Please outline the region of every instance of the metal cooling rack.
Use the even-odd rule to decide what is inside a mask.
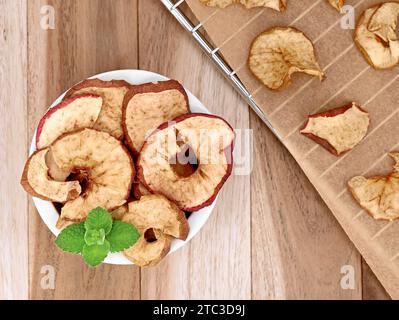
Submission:
[[[214,63],[235,89],[245,100],[253,110],[277,137],[281,140],[280,136],[262,110],[255,101],[250,93],[236,75],[235,71],[232,69],[219,53],[219,48],[216,48],[207,41],[204,35],[200,31],[202,24],[201,22],[195,25],[183,12],[179,7],[186,1],[184,0],[160,0],[168,10],[187,32],[189,32],[205,53]]]

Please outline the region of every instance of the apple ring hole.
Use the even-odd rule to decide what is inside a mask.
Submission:
[[[87,168],[77,168],[73,170],[73,172],[67,177],[66,181],[78,181],[81,186],[82,192],[81,190],[81,195],[84,197],[88,195],[88,193],[92,190],[93,184],[91,179],[90,178],[89,169]],[[64,204],[62,203],[53,202],[54,207],[58,214],[61,215],[61,211]]]
[[[170,165],[173,171],[179,176],[183,178],[189,177],[196,172],[199,166],[198,160],[196,156],[194,151],[190,145],[186,144],[186,145],[181,146],[181,151],[170,159]]]
[[[155,233],[153,229],[154,228],[150,228],[146,230],[144,234],[144,238],[148,243],[152,243],[157,241],[157,239],[155,235]]]
[[[67,181],[79,181],[82,190],[81,194],[84,198],[85,197],[90,193],[93,187],[93,183],[91,178],[90,176],[90,172],[88,168],[75,168],[72,173],[68,176]]]

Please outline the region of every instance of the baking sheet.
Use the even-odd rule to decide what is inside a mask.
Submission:
[[[199,0],[185,0],[207,34],[257,102],[281,137],[283,142],[298,162],[358,249],[393,299],[399,299],[399,222],[375,221],[355,202],[347,189],[347,181],[354,176],[384,174],[392,171],[392,161],[386,154],[391,151],[399,151],[399,67],[386,71],[376,71],[369,66],[353,42],[353,30],[343,29],[341,23],[342,16],[324,0],[288,0],[288,8],[283,14],[267,8],[255,8],[248,10],[237,4],[224,9],[204,7]],[[326,73],[327,77],[322,83],[317,79],[301,74],[294,75],[292,85],[283,92],[271,92],[251,75],[246,63],[251,42],[259,33],[272,26],[293,26],[304,32],[314,43],[319,63]],[[355,100],[371,114],[371,124],[368,135],[362,143],[350,152],[338,158],[299,133],[299,129],[304,125],[308,115],[344,105]],[[356,20],[368,7],[382,2],[373,0],[349,0],[345,2],[355,8]]]

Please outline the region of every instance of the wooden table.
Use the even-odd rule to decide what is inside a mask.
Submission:
[[[0,0],[0,51],[1,165],[0,264],[0,298],[63,299],[298,299],[388,299],[387,295],[291,156],[234,91],[190,38],[157,0]],[[80,257],[60,253],[53,244],[54,238],[40,219],[31,201],[18,184],[34,129],[46,108],[59,94],[78,81],[99,72],[124,68],[137,68],[158,72],[181,81],[213,112],[227,118],[236,128],[252,128],[254,133],[253,170],[251,176],[236,176],[229,180],[222,193],[215,212],[200,234],[184,248],[166,258],[157,268],[145,269],[129,266],[116,266],[104,265],[96,269],[86,268]],[[355,272],[355,289],[346,291],[341,288],[341,267],[351,265]],[[42,282],[48,266],[55,267],[55,289],[43,289]],[[46,16],[54,9],[56,29],[46,29]]]

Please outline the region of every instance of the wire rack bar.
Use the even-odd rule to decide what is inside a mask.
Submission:
[[[168,10],[187,32],[189,32],[205,53],[214,63],[217,67],[233,86],[237,92],[241,95],[252,109],[261,119],[281,142],[282,139],[265,114],[255,101],[250,93],[236,75],[234,71],[222,57],[219,53],[219,49],[212,46],[201,33],[199,30],[202,26],[201,22],[195,26],[191,21],[178,7],[186,0],[180,0],[175,3],[171,0],[160,0]]]

